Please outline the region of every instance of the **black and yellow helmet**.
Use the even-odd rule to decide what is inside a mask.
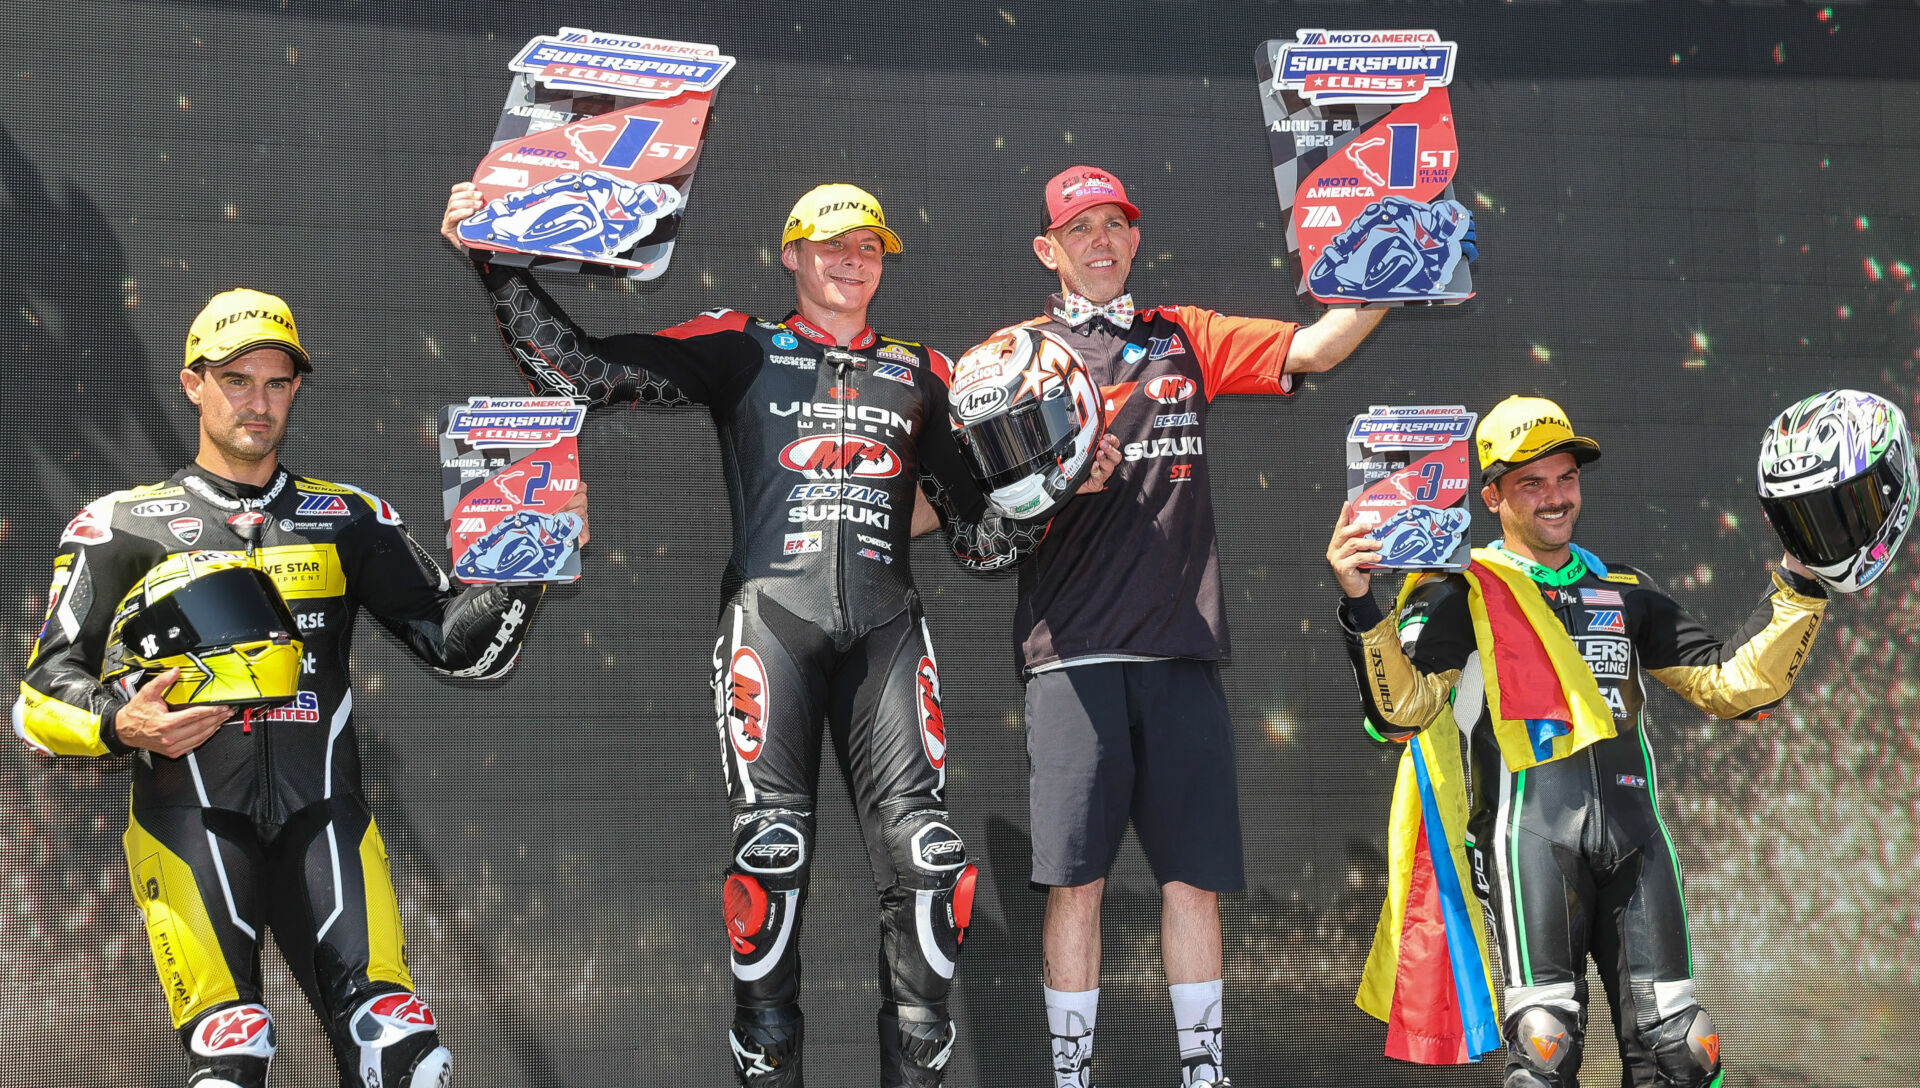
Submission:
[[[291,613],[271,578],[233,552],[191,551],[170,555],[146,574],[120,602],[110,633],[102,673],[103,682],[128,677],[135,682],[174,667],[181,669],[178,680],[167,690],[166,701],[173,705],[227,705],[242,708],[269,708],[290,702],[298,695],[303,651]]]

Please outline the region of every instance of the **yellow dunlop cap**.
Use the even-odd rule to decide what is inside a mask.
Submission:
[[[1554,402],[1545,398],[1510,396],[1484,416],[1476,431],[1476,443],[1483,479],[1490,481],[1517,467],[1557,452],[1571,452],[1578,463],[1583,465],[1600,457],[1599,443],[1575,433],[1565,412]]]
[[[300,342],[293,317],[286,303],[278,296],[245,288],[235,288],[216,295],[192,322],[186,341],[183,369],[201,363],[218,365],[256,347],[279,347],[291,353],[298,371],[312,371],[311,358]]]
[[[886,226],[884,214],[877,199],[863,189],[850,184],[835,183],[817,186],[802,196],[790,212],[781,240],[781,248],[800,239],[824,241],[857,229],[871,229],[882,238],[885,253],[901,253],[902,245],[898,235]]]

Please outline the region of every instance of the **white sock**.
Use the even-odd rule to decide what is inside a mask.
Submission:
[[[1182,1086],[1187,1088],[1197,1082],[1216,1084],[1224,1077],[1222,1053],[1222,1018],[1223,980],[1170,985],[1169,990],[1177,1031],[1179,1050],[1182,1063]]]
[[[1091,1088],[1091,1061],[1099,988],[1083,991],[1060,991],[1043,986],[1056,1088]]]

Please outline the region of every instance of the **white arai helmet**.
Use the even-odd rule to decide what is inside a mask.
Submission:
[[[1098,392],[1080,356],[1061,337],[1034,327],[1022,326],[1009,330],[972,349],[954,365],[949,400],[952,426],[958,443],[974,475],[993,507],[1007,518],[1024,521],[1052,516],[1090,475],[1104,427]]]

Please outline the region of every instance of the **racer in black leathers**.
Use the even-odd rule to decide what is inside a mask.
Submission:
[[[271,1020],[262,1004],[258,959],[265,928],[271,928],[286,961],[326,1025],[344,1088],[424,1088],[441,1080],[446,1062],[428,1007],[414,996],[384,846],[362,792],[348,666],[354,623],[363,607],[429,665],[457,676],[487,680],[511,669],[540,597],[540,586],[454,588],[386,502],[358,489],[276,470],[263,488],[220,479],[195,465],[158,484],[110,494],[88,505],[63,534],[45,625],[33,651],[12,716],[15,733],[41,752],[66,757],[130,753],[115,731],[116,717],[144,678],[135,672],[124,686],[99,682],[115,609],[129,589],[168,554],[192,550],[244,551],[242,527],[265,516],[255,558],[278,586],[296,621],[305,650],[299,697],[285,708],[230,722],[180,759],[134,750],[131,810],[124,845],[172,1019],[189,1053],[193,1083],[264,1086],[272,1047]],[[412,1080],[423,1059],[436,1071]]]
[[[1561,1088],[1575,1084],[1582,1057],[1587,1003],[1585,964],[1590,952],[1606,985],[1627,1086],[1699,1086],[1720,1084],[1719,1034],[1697,1002],[1677,855],[1657,808],[1658,780],[1645,729],[1645,676],[1650,675],[1708,713],[1735,720],[1759,717],[1785,697],[1819,627],[1827,596],[1818,582],[1783,569],[1744,626],[1729,640],[1716,639],[1636,568],[1603,568],[1595,557],[1576,548],[1568,565],[1555,572],[1502,550],[1494,553],[1531,576],[1587,663],[1612,711],[1617,734],[1565,757],[1514,773],[1505,765],[1490,721],[1465,580],[1456,575],[1421,583],[1398,613],[1385,616],[1371,596],[1345,599],[1340,614],[1369,725],[1383,738],[1404,740],[1431,723],[1451,697],[1453,717],[1468,733],[1472,803],[1467,845],[1477,892],[1492,911],[1506,976],[1507,1088]]]
[[[880,1035],[883,1085],[937,1085],[954,1037],[945,999],[971,908],[974,870],[944,808],[945,742],[937,671],[911,576],[909,546],[916,480],[944,525],[963,564],[981,571],[1015,562],[1044,534],[1044,526],[1014,526],[990,515],[952,440],[947,412],[947,359],[927,347],[862,331],[843,347],[795,313],[776,323],[721,309],[655,334],[590,338],[521,269],[480,264],[503,338],[537,393],[583,397],[596,407],[625,402],[658,406],[704,405],[718,429],[734,532],[713,659],[713,684],[733,821],[733,852],[724,895],[737,1007],[731,1042],[740,1081],[753,1086],[800,1085],[797,933],[808,884],[822,719],[854,796],[880,897],[882,943]]]

